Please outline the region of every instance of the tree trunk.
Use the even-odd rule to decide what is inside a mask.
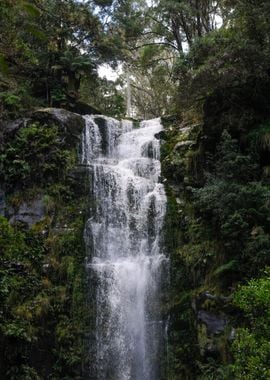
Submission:
[[[183,51],[182,40],[180,32],[180,27],[177,16],[171,16],[172,28],[173,34],[177,44],[178,51],[182,53]]]

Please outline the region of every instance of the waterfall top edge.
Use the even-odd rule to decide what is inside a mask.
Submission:
[[[92,119],[99,118],[103,118],[104,120],[118,122],[139,122],[140,125],[145,123],[146,124],[154,124],[158,123],[161,125],[162,125],[161,121],[161,117],[154,118],[150,119],[143,120],[137,119],[131,119],[125,118],[117,119],[113,117],[101,114],[87,114],[82,117],[87,118],[94,118]]]

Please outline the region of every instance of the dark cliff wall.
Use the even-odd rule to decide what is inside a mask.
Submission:
[[[243,96],[240,113],[238,106],[231,100],[235,94],[225,92],[214,94],[205,100],[204,106],[197,112],[182,112],[181,116],[164,119],[165,131],[162,152],[162,171],[169,199],[166,229],[168,250],[171,257],[171,283],[168,310],[170,316],[169,337],[169,379],[228,379],[259,378],[266,379],[269,374],[268,352],[269,333],[267,333],[269,300],[267,293],[270,286],[268,267],[270,263],[269,186],[270,149],[269,144],[269,117],[267,109],[253,106],[252,117],[244,118],[251,110],[250,104],[244,100],[250,95]]]
[[[87,282],[84,265],[85,253],[83,230],[88,211],[88,194],[89,188],[87,171],[78,164],[80,136],[85,122],[81,116],[59,109],[42,109],[31,114],[26,118],[1,125],[0,173],[1,181],[0,202],[0,275],[1,279],[0,296],[0,379],[82,379],[87,365],[88,356],[85,341],[88,332],[90,311],[86,303],[87,295]]]

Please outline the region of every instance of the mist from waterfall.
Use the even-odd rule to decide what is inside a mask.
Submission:
[[[91,212],[85,228],[85,239],[89,254],[87,265],[95,308],[95,333],[90,346],[93,364],[88,378],[98,380],[162,380],[162,363],[164,359],[165,329],[161,308],[161,298],[167,274],[167,260],[162,248],[162,232],[166,208],[166,198],[164,187],[160,181],[160,141],[155,136],[163,129],[159,119],[140,122],[139,128],[134,128],[132,121],[120,121],[102,116],[85,116],[85,130],[83,135],[82,164],[88,165],[90,174]]]

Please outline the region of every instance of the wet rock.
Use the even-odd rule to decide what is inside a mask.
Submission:
[[[179,133],[180,135],[187,134],[192,130],[192,128],[188,126],[189,127],[182,127],[179,129]]]
[[[209,293],[211,292],[206,291],[202,293],[201,292],[200,297],[201,301],[203,301],[207,299],[215,301],[221,303],[225,303],[231,301],[232,297],[232,295],[227,297],[220,295],[216,295]]]
[[[1,126],[1,127],[3,130],[4,134],[11,134],[15,133],[21,128],[26,126],[29,120],[29,118],[21,118],[16,120],[4,121]]]
[[[165,131],[163,130],[164,131],[160,131],[160,132],[155,134],[154,137],[159,140],[165,140],[167,139],[167,135]]]
[[[195,145],[195,141],[191,140],[185,140],[187,141],[182,141],[177,143],[174,148],[174,151],[178,153],[183,152],[181,151],[186,150],[190,148]]]
[[[229,302],[230,304],[231,298],[232,300],[232,295],[226,296],[213,294],[208,291],[204,291],[198,295],[192,301],[192,307],[195,313],[198,314],[198,311],[204,309],[204,302],[208,300],[213,301],[213,304],[217,306],[215,307],[219,309],[217,310],[224,310],[224,309]]]
[[[41,198],[31,201],[27,202],[23,202],[10,218],[10,222],[11,224],[18,223],[16,222],[22,223],[30,227],[43,219],[45,215],[45,208],[43,202]]]
[[[216,335],[220,334],[224,331],[227,324],[227,320],[224,318],[204,310],[200,310],[198,313],[197,320],[206,325],[208,335]]]
[[[166,127],[176,123],[178,118],[178,116],[174,115],[166,115],[165,117],[165,115],[161,117],[161,122],[164,127]]]

